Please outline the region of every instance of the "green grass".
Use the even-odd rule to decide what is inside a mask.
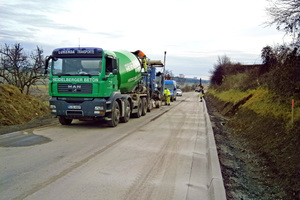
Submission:
[[[208,92],[219,99],[225,102],[229,102],[235,104],[241,101],[250,95],[253,96],[245,103],[241,106],[253,111],[258,114],[264,116],[270,116],[281,119],[286,120],[290,120],[292,117],[292,113],[291,100],[283,100],[278,97],[273,93],[266,89],[262,88],[259,88],[251,90],[243,91],[232,89],[225,91],[219,91],[211,89]],[[294,121],[300,120],[300,109],[299,102],[295,102],[294,111]]]

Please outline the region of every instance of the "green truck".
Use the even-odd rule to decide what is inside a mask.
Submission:
[[[121,122],[127,123],[131,116],[139,118],[152,108],[152,91],[151,85],[147,84],[148,71],[145,67],[142,60],[136,53],[127,51],[108,51],[101,48],[87,47],[85,48],[80,47],[76,48],[60,48],[53,50],[52,55],[47,57],[45,65],[46,72],[50,72],[49,84],[50,104],[51,113],[57,116],[61,125],[70,125],[73,119],[88,120],[104,119],[110,127],[115,127]]]

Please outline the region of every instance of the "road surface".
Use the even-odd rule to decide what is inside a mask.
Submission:
[[[0,199],[27,199],[33,200],[74,199],[105,200],[164,199],[212,199],[210,185],[212,181],[208,179],[207,170],[210,161],[207,157],[207,124],[205,104],[198,99],[198,93],[184,93],[182,97],[177,97],[177,102],[172,102],[170,106],[164,106],[153,110],[145,116],[137,119],[132,119],[127,123],[121,123],[114,129],[98,122],[87,122],[75,121],[69,126],[55,125],[3,135],[1,137],[0,157],[1,161],[0,168],[1,174]]]

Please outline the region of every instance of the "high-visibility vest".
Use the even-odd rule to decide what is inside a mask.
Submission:
[[[166,96],[170,96],[171,94],[169,90],[170,89],[165,89],[164,91]]]
[[[146,73],[147,71],[147,61],[145,57],[143,58],[142,59],[142,63]]]

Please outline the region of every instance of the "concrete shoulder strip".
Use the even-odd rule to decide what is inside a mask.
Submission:
[[[208,182],[209,180],[208,186],[209,192],[209,196],[211,200],[226,200],[226,194],[222,176],[221,169],[218,156],[215,140],[213,131],[209,115],[208,114],[206,105],[205,101],[203,101],[204,105],[204,112],[206,123],[207,139],[208,151],[207,153],[208,159],[207,165],[208,169]]]

